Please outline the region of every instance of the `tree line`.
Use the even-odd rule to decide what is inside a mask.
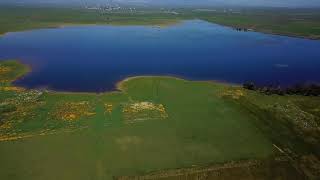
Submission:
[[[246,82],[243,84],[243,88],[250,90],[257,91],[264,93],[268,95],[274,94],[283,95],[295,95],[314,96],[320,96],[320,85],[318,84],[310,83],[312,84],[297,84],[293,86],[283,88],[279,85],[275,85],[273,84],[266,86],[257,86],[255,83],[251,82]]]

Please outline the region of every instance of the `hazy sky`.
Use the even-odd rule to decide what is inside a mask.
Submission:
[[[0,0],[0,2],[19,3],[23,3],[27,4],[30,3],[53,4],[60,4],[64,3],[73,4],[80,4],[89,3],[95,4],[113,1],[114,2],[124,3],[137,4],[144,4],[167,5],[171,5],[169,4],[176,5],[230,5],[253,6],[268,6],[291,7],[309,7],[320,6],[320,0]]]

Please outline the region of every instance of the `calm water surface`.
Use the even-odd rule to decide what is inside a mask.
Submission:
[[[192,20],[164,28],[149,26],[83,26],[67,27],[56,29],[45,29],[14,33],[10,33],[0,38],[0,60],[19,59],[23,62],[32,66],[33,71],[29,74],[15,83],[18,85],[30,88],[46,88],[67,91],[87,91],[98,92],[115,89],[115,83],[129,76],[144,75],[171,75],[193,80],[218,80],[235,83],[241,83],[249,80],[260,84],[279,83],[284,86],[302,82],[320,82],[320,41],[310,40],[251,32],[241,32],[235,31],[230,28],[198,20]]]

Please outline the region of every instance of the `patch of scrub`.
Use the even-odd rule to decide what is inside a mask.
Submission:
[[[106,113],[111,114],[114,108],[114,105],[110,103],[106,103],[104,104],[105,112],[108,112]]]
[[[0,134],[0,142],[3,141],[11,141],[23,139],[27,138],[31,138],[37,136],[54,135],[54,134],[63,133],[69,133],[85,129],[88,127],[68,127],[66,128],[62,128],[58,130],[52,129],[45,129],[38,131],[32,131],[26,132],[20,133],[22,132],[16,133],[18,132],[4,133]]]
[[[35,109],[41,108],[47,103],[40,100],[39,97],[42,96],[42,92],[34,90],[26,91],[20,91],[19,88],[11,87],[0,87],[0,93],[8,93],[6,90],[10,91],[11,97],[4,98],[0,105],[0,141],[4,141],[20,139],[33,136],[38,133],[37,130],[31,130],[24,125],[29,124],[35,123],[38,116]]]
[[[10,86],[3,86],[5,87],[0,87],[0,91],[8,91],[21,92],[25,91],[25,89],[20,87]]]
[[[230,89],[225,89],[220,93],[220,97],[226,97],[234,99],[238,99],[244,96],[245,96],[245,91],[243,89],[237,88],[228,88]]]
[[[6,74],[12,70],[10,69],[12,68],[1,65],[0,68],[0,75]]]
[[[58,104],[56,108],[55,109],[55,113],[54,111],[53,116],[57,119],[63,120],[66,121],[71,121],[78,120],[85,117],[89,117],[95,115],[95,113],[93,110],[93,108],[88,101],[83,101],[79,102],[65,102]]]
[[[136,103],[131,103],[125,104],[123,108],[123,112],[124,122],[127,123],[133,123],[141,121],[151,120],[158,119],[164,119],[168,118],[168,115],[165,108],[163,104],[157,104],[150,102],[134,102]]]
[[[273,107],[273,108],[279,116],[283,116],[287,118],[292,120],[292,122],[302,129],[307,130],[318,129],[319,127],[318,123],[317,123],[319,120],[319,118],[312,114],[304,111],[299,108],[298,106],[293,103],[289,101],[288,102],[288,103],[284,105],[279,103],[274,104]]]
[[[14,91],[15,95],[11,98],[7,98],[3,100],[0,104],[0,117],[3,118],[0,125],[0,130],[5,129],[9,130],[14,127],[20,123],[24,122],[27,119],[33,119],[36,115],[34,111],[34,109],[45,104],[46,103],[38,100],[40,99],[38,99],[42,94],[42,92],[34,90],[26,92],[22,91],[18,90],[20,91]],[[20,88],[8,87],[0,88],[0,92],[4,89],[8,89],[12,88],[12,90],[17,90]]]
[[[11,82],[24,75],[29,71],[29,68],[26,66],[25,66],[17,61],[6,61],[0,63],[0,83],[7,83]]]
[[[0,65],[0,83],[9,82],[10,80],[8,76],[11,72],[12,70],[13,69],[5,65]]]

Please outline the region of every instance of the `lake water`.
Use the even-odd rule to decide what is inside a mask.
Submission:
[[[144,75],[170,75],[192,80],[216,80],[234,83],[242,83],[246,81],[253,81],[259,84],[279,83],[284,86],[304,82],[320,82],[320,41],[295,38],[252,32],[239,32],[230,28],[198,20],[191,20],[175,25],[161,28],[153,26],[77,26],[52,29],[44,29],[13,33],[9,33],[0,38],[0,60],[18,59],[27,64],[31,65],[33,69],[31,73],[16,82],[17,85],[29,88],[46,88],[65,91],[72,91],[99,92],[114,89],[117,82],[129,76]]]

